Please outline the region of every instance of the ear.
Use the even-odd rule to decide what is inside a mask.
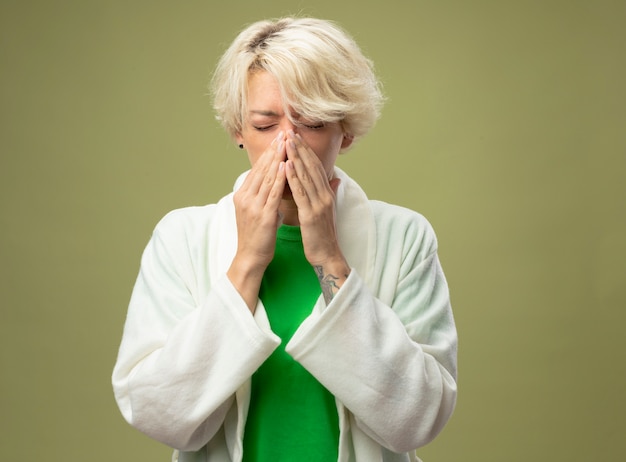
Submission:
[[[341,149],[344,150],[351,146],[352,143],[354,139],[354,136],[349,134],[344,134],[343,141],[342,139]]]
[[[235,140],[238,145],[241,144],[243,144],[243,138],[241,134],[242,133],[237,132],[235,135]]]

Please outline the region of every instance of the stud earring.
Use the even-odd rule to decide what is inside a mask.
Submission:
[[[238,148],[239,146],[239,149],[243,149],[244,147],[244,145],[243,144],[239,144]]]

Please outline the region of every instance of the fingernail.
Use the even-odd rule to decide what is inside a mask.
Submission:
[[[288,129],[288,133],[287,131],[289,137],[294,137],[295,135],[294,131],[290,129],[289,131]]]
[[[281,130],[278,134],[276,138],[276,140],[282,140],[284,137],[284,132]]]
[[[277,149],[278,152],[281,152],[283,150],[284,146],[284,140],[281,139],[279,142]]]

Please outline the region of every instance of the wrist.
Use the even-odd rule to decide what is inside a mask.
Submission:
[[[313,266],[317,268],[321,268],[325,274],[330,274],[339,279],[343,281],[347,278],[351,270],[351,269],[347,262],[344,258],[328,260]]]
[[[351,269],[347,262],[344,258],[339,258],[330,260],[315,264],[313,266],[319,281],[324,297],[327,304],[333,299],[343,285],[350,273]]]
[[[253,264],[242,259],[235,258],[232,263],[226,274],[231,283],[241,296],[252,313],[254,313],[256,306],[261,282],[265,269],[264,265]]]

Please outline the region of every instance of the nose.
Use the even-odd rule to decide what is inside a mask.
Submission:
[[[284,117],[284,118],[280,123],[280,129],[284,132],[285,136],[289,130],[294,131],[292,132],[297,133],[298,129],[297,125],[292,122],[288,117]]]

